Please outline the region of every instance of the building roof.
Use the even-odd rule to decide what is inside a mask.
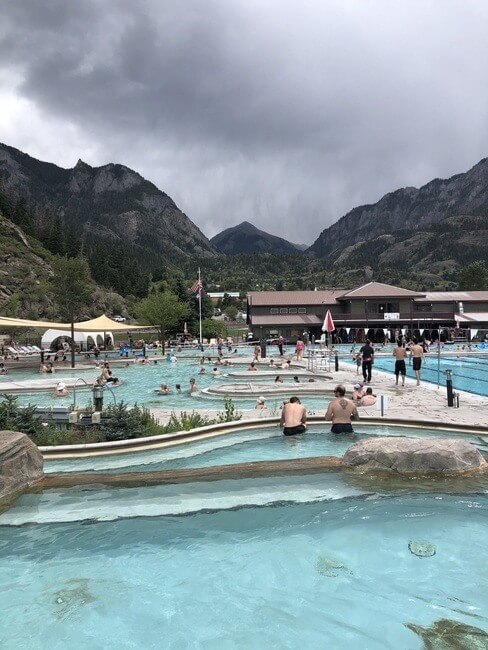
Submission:
[[[356,289],[351,290],[342,294],[338,299],[357,299],[380,298],[412,298],[423,297],[425,294],[383,283],[375,282],[370,282]]]
[[[301,326],[311,326],[322,325],[323,319],[313,314],[289,314],[287,315],[257,315],[252,316],[252,326],[294,326],[292,325]]]
[[[336,297],[341,296],[345,290],[318,290],[316,291],[306,290],[304,291],[254,291],[247,294],[249,304],[253,307],[260,306],[320,305],[331,305],[336,304]]]
[[[417,300],[420,302],[445,302],[452,301],[465,302],[488,301],[488,291],[455,291],[451,292],[448,291],[444,292],[426,292],[424,297]]]
[[[473,312],[467,313],[459,314],[455,316],[456,320],[466,323],[483,323],[488,322],[488,312]]]

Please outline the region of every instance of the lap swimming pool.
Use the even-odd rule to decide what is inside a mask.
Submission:
[[[453,389],[465,391],[480,395],[488,396],[488,356],[482,356],[445,356],[440,358],[440,363],[435,353],[424,357],[421,370],[421,379],[437,385],[439,377],[441,387],[446,385],[446,370],[452,370]],[[378,357],[374,363],[374,367],[392,373],[395,367],[393,358]],[[407,362],[407,376],[414,378],[414,374],[411,364]]]

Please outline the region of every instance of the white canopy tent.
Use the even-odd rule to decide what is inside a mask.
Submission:
[[[61,333],[57,336],[62,336],[69,340],[73,339],[75,343],[84,341],[85,339],[80,340],[79,334],[90,334],[92,338],[102,334],[102,341],[105,334],[110,334],[112,343],[114,341],[112,332],[116,331],[143,330],[147,330],[149,326],[143,326],[131,325],[119,323],[109,318],[104,314],[94,319],[73,323],[59,323],[48,321],[39,321],[13,318],[0,316],[0,328],[5,327],[23,328],[55,330]],[[75,368],[75,350],[72,346],[71,355],[71,367]],[[44,346],[44,336],[43,338],[43,348]]]
[[[75,329],[74,336],[75,344],[80,346],[80,350],[84,351],[88,350],[92,347],[104,345],[104,337],[110,337],[112,345],[114,344],[114,338],[113,333],[109,331],[101,332],[91,331],[89,332],[79,331]],[[49,329],[44,332],[41,341],[41,347],[44,349],[54,349],[60,346],[52,345],[58,342],[61,344],[65,342],[70,343],[71,339],[70,331],[55,329]]]

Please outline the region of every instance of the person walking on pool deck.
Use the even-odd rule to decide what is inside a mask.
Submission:
[[[325,417],[325,421],[332,421],[331,433],[354,433],[351,422],[359,420],[359,416],[356,406],[352,400],[345,398],[346,388],[341,385],[337,385],[334,391],[335,399],[330,402]]]
[[[423,352],[423,348],[416,340],[410,348],[410,355],[413,360],[413,370],[414,370],[417,382],[417,386],[421,385],[420,384],[420,373],[422,362]]]
[[[303,433],[306,429],[306,409],[302,406],[298,397],[294,396],[290,398],[289,402],[283,404],[283,406],[280,421],[280,427],[283,427],[283,433],[285,436],[289,436]]]
[[[305,345],[301,337],[298,337],[296,344],[295,351],[297,361],[299,361],[302,359],[304,350],[305,349]]]
[[[283,336],[280,335],[278,338],[277,346],[278,346],[280,356],[282,357],[284,353],[283,347],[284,345],[284,340]]]
[[[406,385],[405,384],[406,368],[405,358],[406,359],[407,352],[403,346],[401,339],[398,340],[398,345],[393,351],[393,355],[395,358],[395,366],[394,371],[396,378],[396,385],[398,385],[399,377],[400,373],[402,376],[402,386]]]
[[[369,339],[367,339],[365,345],[362,346],[359,351],[361,355],[362,361],[362,367],[363,377],[366,384],[371,382],[372,367],[374,355],[374,350]]]

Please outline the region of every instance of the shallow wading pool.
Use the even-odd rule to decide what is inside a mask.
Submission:
[[[471,626],[488,631],[488,566],[485,560],[488,516],[486,495],[429,495],[382,497],[375,495],[349,495],[345,492],[342,499],[261,507],[249,507],[183,516],[136,517],[96,523],[71,522],[0,527],[0,606],[2,613],[0,645],[4,650],[125,647],[136,648],[319,648],[383,650],[387,648],[423,649],[439,627],[455,625],[461,642]],[[408,547],[429,547],[431,557],[417,557]],[[143,489],[132,498],[141,502],[148,493]],[[94,507],[97,497],[93,496],[87,506]],[[288,494],[285,479],[282,493]]]
[[[310,423],[306,433],[296,436],[283,436],[278,425],[259,428],[255,427],[184,443],[165,447],[155,450],[61,460],[46,460],[45,465],[45,473],[86,472],[96,471],[109,472],[134,472],[206,467],[260,461],[287,460],[320,456],[342,456],[350,445],[361,439],[381,436],[437,437],[446,436],[463,439],[473,443],[484,453],[488,453],[488,435],[465,434],[420,427],[389,426],[359,422],[355,424],[355,433],[338,435],[330,433],[330,425]]]

